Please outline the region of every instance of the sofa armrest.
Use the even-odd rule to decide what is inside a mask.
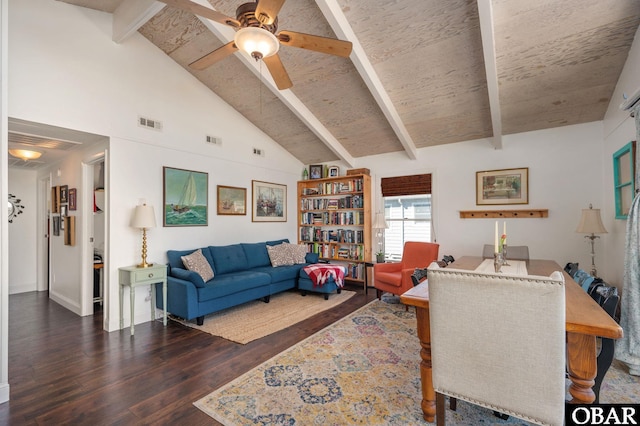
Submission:
[[[198,309],[198,296],[196,286],[190,281],[184,280],[170,275],[167,279],[167,309],[170,313],[185,319],[189,320],[201,315]],[[161,310],[163,297],[161,284],[156,284],[156,307]],[[174,271],[176,268],[172,268]]]
[[[171,270],[171,276],[177,278],[181,280],[188,281],[192,283],[197,287],[204,287],[205,283],[201,276],[196,272],[181,268],[173,267]]]
[[[381,272],[400,272],[402,269],[402,264],[399,262],[393,262],[389,263],[378,263],[374,264],[374,275],[376,271]]]

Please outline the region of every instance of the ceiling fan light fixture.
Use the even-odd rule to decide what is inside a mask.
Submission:
[[[25,161],[36,159],[38,159],[42,154],[42,152],[33,150],[19,149],[9,149],[9,154],[17,158],[21,159]]]
[[[257,60],[274,55],[279,51],[279,42],[275,35],[264,29],[256,27],[245,27],[236,32],[234,39],[234,42],[238,48]]]

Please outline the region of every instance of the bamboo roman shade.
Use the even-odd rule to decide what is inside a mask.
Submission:
[[[396,196],[416,195],[423,194],[431,194],[432,184],[431,174],[418,174],[420,175],[415,175],[391,177],[381,179],[381,188],[383,197]]]

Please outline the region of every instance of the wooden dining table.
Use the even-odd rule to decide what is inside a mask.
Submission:
[[[569,389],[572,398],[570,402],[578,404],[592,404],[596,398],[593,389],[597,372],[597,337],[616,339],[623,337],[623,329],[553,260],[527,260],[526,265],[528,275],[548,276],[554,271],[560,271],[564,274],[565,282],[567,353],[567,370],[571,383]],[[421,407],[425,421],[433,422],[436,413],[435,393],[432,382],[428,279],[401,295],[400,300],[406,305],[415,306],[417,319],[417,331],[421,346],[421,360],[420,369],[422,393]],[[459,259],[448,266],[451,268],[474,271],[482,262],[484,258],[467,256]]]

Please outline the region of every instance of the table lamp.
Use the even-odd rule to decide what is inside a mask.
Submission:
[[[144,204],[136,206],[130,225],[133,226],[131,227],[142,229],[142,262],[136,267],[143,268],[152,266],[154,264],[147,263],[146,259],[147,255],[147,243],[146,232],[147,228],[151,228],[156,227],[155,215],[153,207]]]
[[[600,209],[593,209],[592,205],[590,204],[588,209],[582,209],[582,215],[576,231],[578,233],[586,233],[585,238],[590,239],[591,245],[591,260],[592,260],[590,273],[593,277],[597,277],[597,271],[595,265],[594,239],[599,238],[598,234],[608,233],[601,220]]]

